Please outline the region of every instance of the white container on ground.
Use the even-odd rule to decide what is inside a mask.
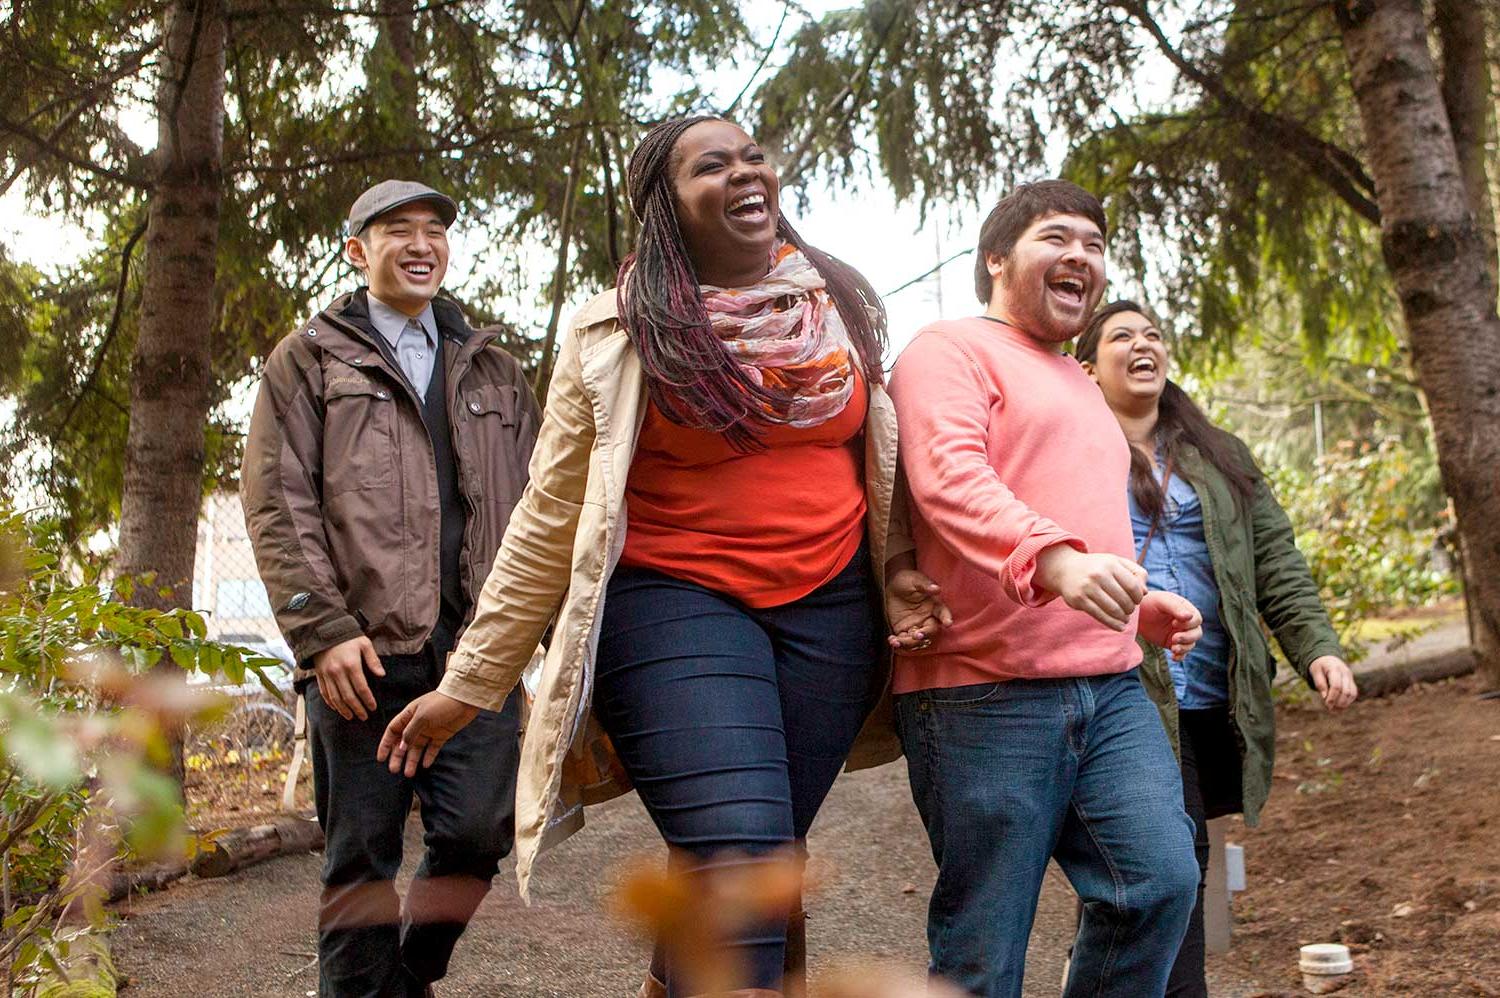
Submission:
[[[1313,994],[1327,994],[1338,990],[1348,984],[1354,967],[1349,949],[1346,945],[1334,943],[1321,943],[1303,946],[1300,951],[1299,968],[1302,974],[1304,989]]]

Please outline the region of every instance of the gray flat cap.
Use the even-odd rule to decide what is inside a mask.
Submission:
[[[376,184],[358,197],[351,208],[346,225],[346,236],[357,236],[376,217],[399,206],[421,201],[430,202],[446,226],[452,225],[458,213],[457,203],[451,198],[419,182],[390,179]]]

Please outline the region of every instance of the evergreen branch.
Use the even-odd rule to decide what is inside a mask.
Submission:
[[[875,39],[859,72],[846,85],[843,90],[814,117],[805,138],[786,160],[788,167],[780,172],[781,187],[785,188],[792,187],[801,182],[802,176],[810,167],[812,162],[807,160],[817,136],[822,129],[820,123],[828,120],[831,115],[842,109],[841,117],[837,127],[843,127],[858,109],[858,102],[845,109],[844,104],[851,97],[857,96],[867,83],[876,61],[894,28],[898,18],[893,16],[888,18],[879,36]]]
[[[1148,11],[1144,0],[1113,0],[1116,4],[1137,21],[1152,37],[1161,51],[1176,68],[1247,127],[1278,141],[1313,174],[1368,222],[1380,224],[1380,209],[1373,199],[1374,184],[1357,159],[1345,150],[1309,132],[1301,124],[1249,104],[1230,91],[1219,77],[1212,75],[1190,61],[1177,50]]]
[[[54,147],[85,111],[93,106],[102,93],[122,79],[139,71],[146,57],[159,48],[159,42],[153,41],[128,55],[116,69],[95,80],[90,86],[79,92],[58,97],[35,109],[19,125],[27,127],[60,106],[70,101],[77,101],[76,105],[67,113],[46,138],[47,146]],[[33,167],[45,151],[42,146],[33,145],[31,157],[19,158],[16,168],[0,186],[0,196],[4,195],[20,177]],[[130,143],[133,151],[140,152]]]
[[[89,101],[97,97],[100,93],[126,77],[139,71],[146,57],[155,52],[160,46],[159,40],[153,40],[125,57],[116,69],[98,78],[88,87],[81,91],[60,96],[39,107],[26,117],[21,124],[28,125],[66,103],[77,100]]]
[[[10,134],[58,160],[82,171],[123,184],[137,190],[144,190],[151,185],[148,179],[119,170],[112,169],[83,158],[59,145],[57,137],[40,135],[7,117],[0,111],[0,134]],[[35,157],[26,167],[35,166]]]
[[[353,151],[294,163],[278,164],[256,164],[243,162],[226,168],[226,175],[250,174],[255,175],[292,173],[332,166],[339,166],[362,163],[389,158],[434,155],[458,151],[468,151],[490,145],[505,137],[557,128],[565,131],[593,123],[583,122],[559,126],[557,122],[547,121],[524,126],[496,129],[463,141],[370,150]]]
[[[307,14],[313,14],[337,17],[356,17],[378,20],[442,11],[449,8],[471,5],[473,0],[429,0],[429,2],[415,6],[410,11],[391,12],[381,8],[371,8],[355,6],[346,7],[331,3],[306,2],[293,4],[285,3],[273,3],[258,7],[239,7],[229,15],[229,20],[248,20],[270,15],[279,18]]]
[[[89,371],[53,435],[54,439],[60,439],[81,405],[84,398],[94,387],[106,356],[117,334],[123,313],[128,284],[131,261],[135,247],[147,230],[147,222],[143,221],[134,230],[121,251],[121,266],[112,316],[104,337],[100,343]]]

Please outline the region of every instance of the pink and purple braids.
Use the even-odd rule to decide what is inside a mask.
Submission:
[[[679,230],[671,178],[676,143],[687,129],[703,121],[720,120],[709,115],[670,119],[651,128],[631,155],[627,173],[628,194],[641,228],[635,251],[622,262],[618,278],[621,318],[642,362],[651,398],[667,418],[681,425],[723,432],[738,450],[758,450],[761,407],[784,411],[791,399],[755,383],[727,353],[713,330],[699,290],[700,283]],[[777,222],[777,234],[803,252],[821,275],[857,349],[867,384],[883,384],[881,360],[886,344],[886,317],[883,305],[870,284],[855,269],[809,246],[781,216]]]

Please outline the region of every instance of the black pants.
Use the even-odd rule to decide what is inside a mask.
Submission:
[[[513,843],[519,704],[514,692],[501,712],[484,711],[444,746],[433,765],[409,780],[376,761],[376,748],[388,722],[414,698],[435,688],[452,638],[439,632],[419,655],[383,658],[386,677],[367,676],[378,705],[367,721],[346,720],[322,701],[315,683],[305,688],[318,817],[326,836],[319,921],[319,994],[325,998],[403,998],[422,995],[426,984],[445,976],[451,952]],[[414,795],[420,800],[426,854],[402,903],[394,881],[401,864],[404,830]]]
[[[1207,998],[1205,958],[1204,896],[1209,857],[1208,820],[1242,810],[1242,761],[1228,706],[1179,711],[1180,756],[1185,808],[1194,825],[1196,858],[1201,872],[1196,902],[1187,932],[1171,971],[1166,994],[1170,998]]]

